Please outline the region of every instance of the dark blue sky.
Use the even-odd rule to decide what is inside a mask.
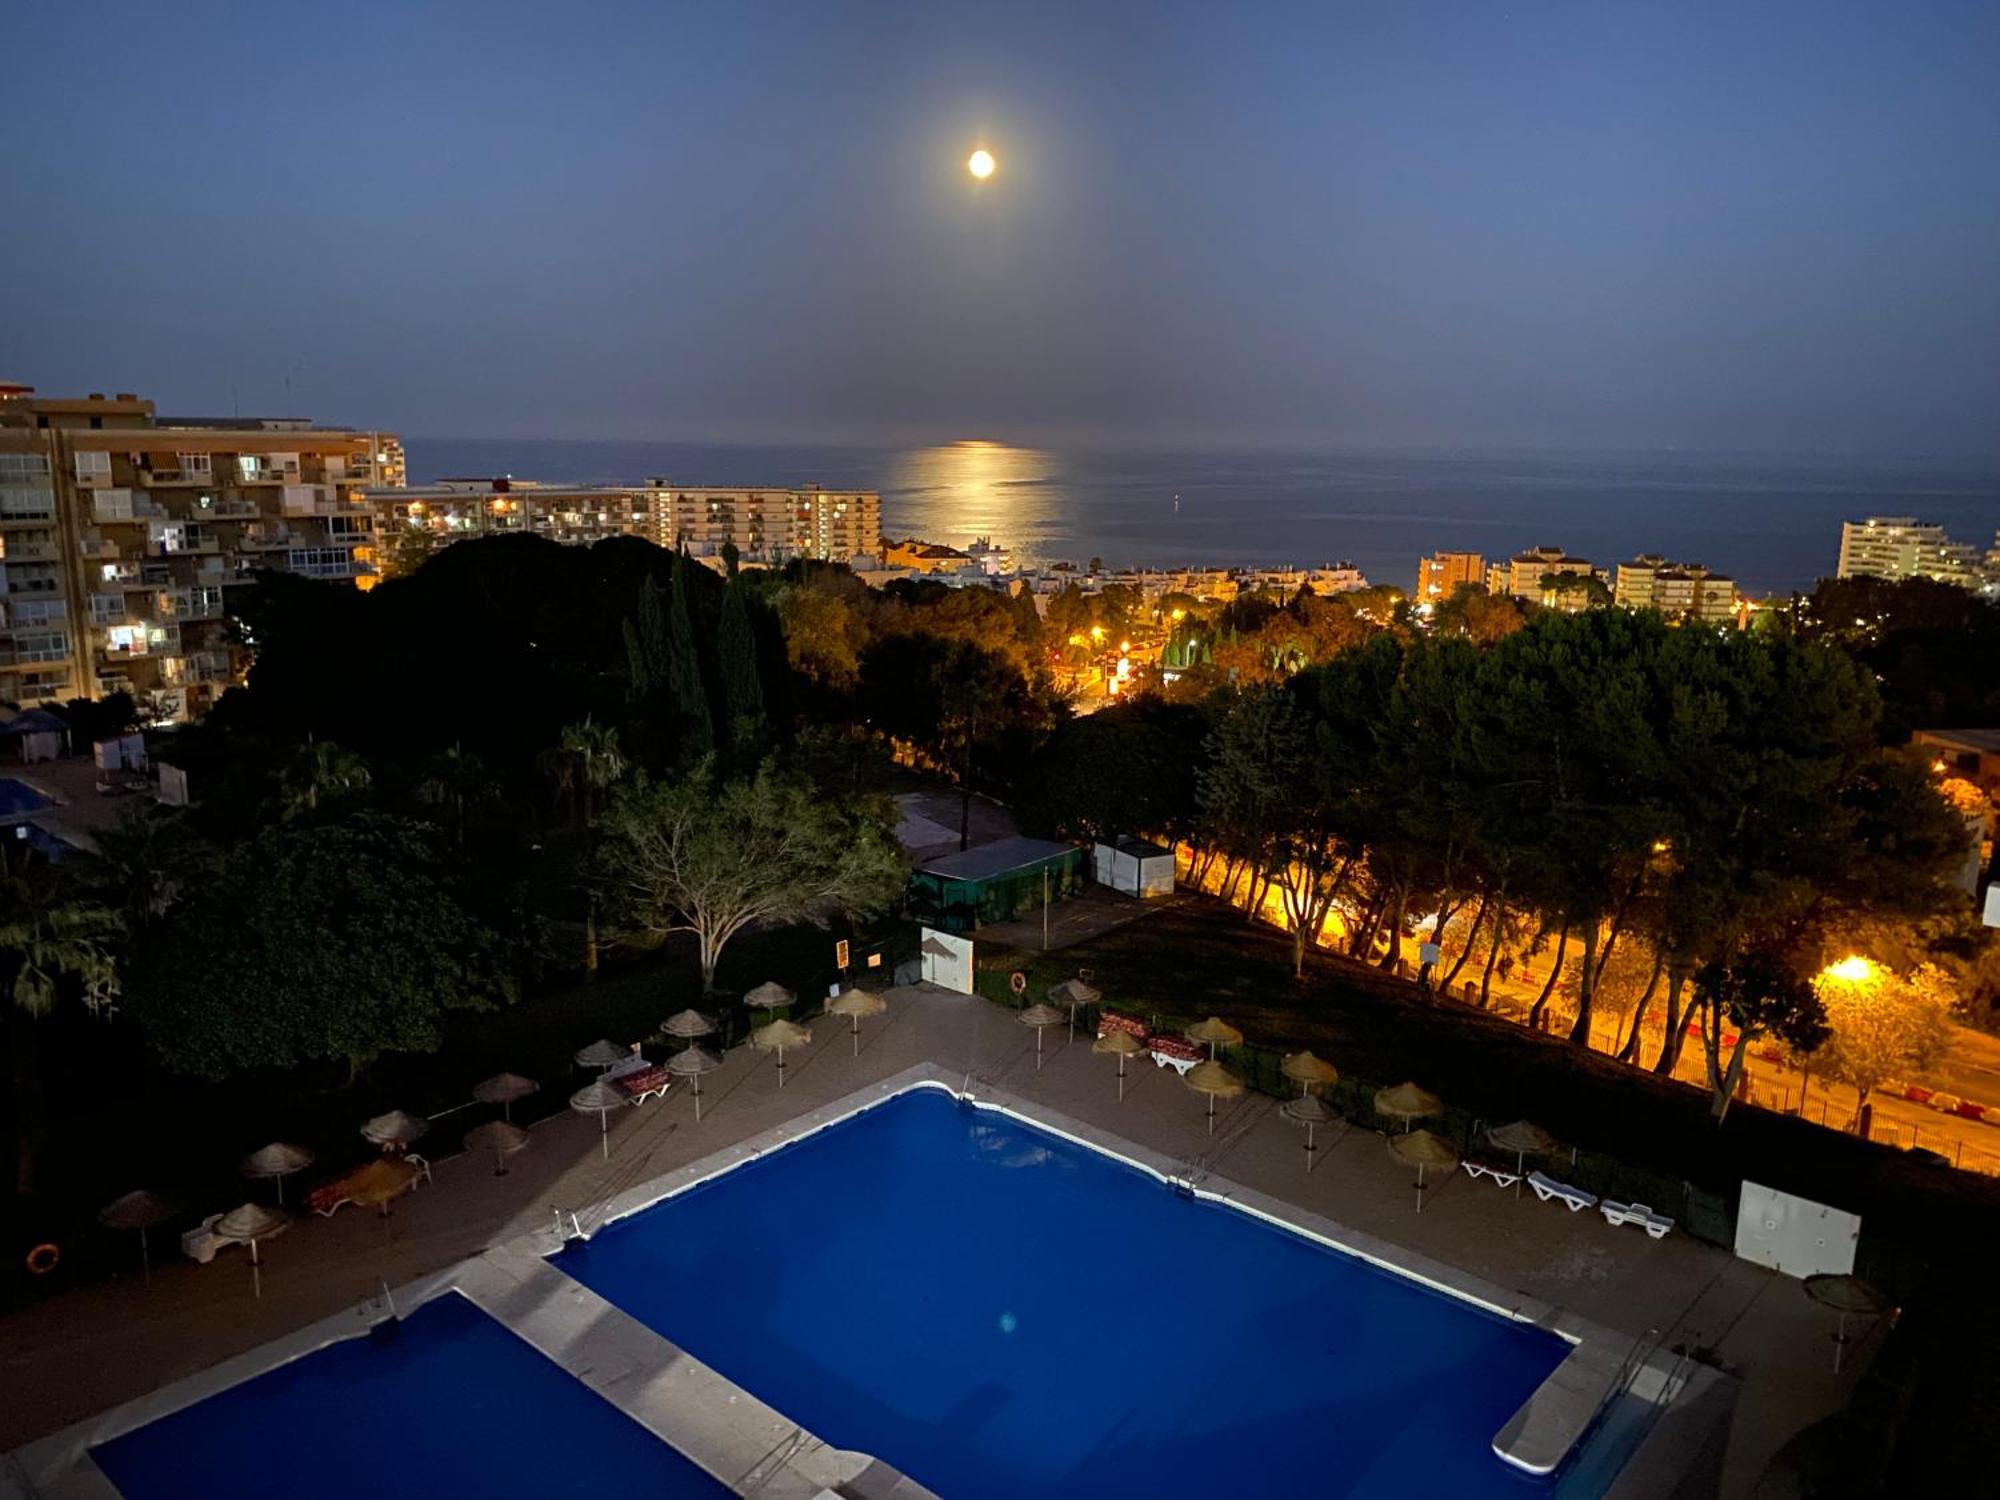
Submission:
[[[423,434],[878,442],[977,435],[1118,442],[1493,445],[1992,453],[2000,426],[2000,3],[1396,1],[1299,5],[510,4],[8,5],[1,14],[9,204],[0,277],[0,373],[54,391],[139,389],[179,411],[285,409]],[[1001,157],[1000,175],[975,192],[962,161],[982,141]]]

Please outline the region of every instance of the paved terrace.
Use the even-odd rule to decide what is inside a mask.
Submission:
[[[1797,1283],[1675,1234],[1662,1241],[1454,1174],[1429,1193],[1418,1215],[1408,1169],[1390,1159],[1376,1134],[1339,1128],[1322,1135],[1317,1169],[1304,1173],[1301,1134],[1256,1095],[1226,1107],[1211,1140],[1199,1096],[1142,1058],[1131,1070],[1124,1102],[1115,1101],[1114,1063],[1051,1029],[1045,1066],[1036,1072],[1033,1035],[1000,1007],[922,987],[889,991],[891,1013],[864,1026],[857,1058],[844,1024],[823,1017],[809,1049],[790,1055],[782,1092],[770,1059],[743,1048],[706,1080],[699,1125],[686,1091],[612,1115],[609,1160],[600,1155],[598,1120],[565,1114],[543,1123],[503,1178],[481,1157],[438,1161],[435,1183],[399,1201],[390,1219],[349,1207],[330,1220],[310,1217],[264,1247],[263,1297],[253,1299],[247,1255],[229,1249],[208,1267],[167,1259],[148,1288],[131,1279],[69,1295],[0,1321],[0,1451],[11,1448],[335,1313],[529,1230],[547,1229],[556,1211],[579,1212],[850,1092],[925,1062],[1066,1114],[1384,1241],[1638,1339],[1702,1345],[1744,1382],[1725,1462],[1724,1493],[1746,1494],[1774,1452],[1799,1429],[1840,1406],[1872,1347],[1851,1351],[1844,1378],[1830,1373],[1833,1315],[1809,1302]],[[456,1119],[438,1128],[445,1141],[462,1128]]]

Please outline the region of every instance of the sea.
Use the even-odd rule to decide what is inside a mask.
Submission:
[[[1608,567],[1647,552],[1709,567],[1757,596],[1803,590],[1835,570],[1842,520],[1889,514],[1939,523],[1956,539],[1987,547],[2000,529],[2000,461],[1619,452],[1447,452],[1399,450],[1140,452],[967,441],[921,446],[754,446],[692,443],[410,438],[407,445],[411,481],[505,475],[548,482],[626,484],[657,476],[688,485],[791,486],[810,483],[881,491],[884,534],[958,544],[988,536],[1023,564],[1102,561],[1106,566],[1261,566],[1354,563],[1374,582],[1410,588],[1421,556],[1437,550],[1476,551],[1493,560],[1545,543]]]

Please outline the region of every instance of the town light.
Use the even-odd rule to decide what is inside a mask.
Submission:
[[[1850,955],[1827,967],[1824,974],[1828,977],[1850,983],[1861,983],[1874,978],[1880,970],[1872,960],[1860,955]]]

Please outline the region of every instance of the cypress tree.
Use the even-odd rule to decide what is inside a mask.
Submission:
[[[717,640],[722,696],[732,735],[745,739],[752,738],[762,724],[766,712],[757,663],[756,640],[746,601],[746,588],[740,576],[734,576],[726,587]]]
[[[680,723],[683,747],[688,760],[698,760],[714,749],[714,733],[708,701],[702,680],[689,603],[687,561],[684,552],[676,557],[672,583],[672,600],[667,623],[668,653],[666,667],[670,695]]]

